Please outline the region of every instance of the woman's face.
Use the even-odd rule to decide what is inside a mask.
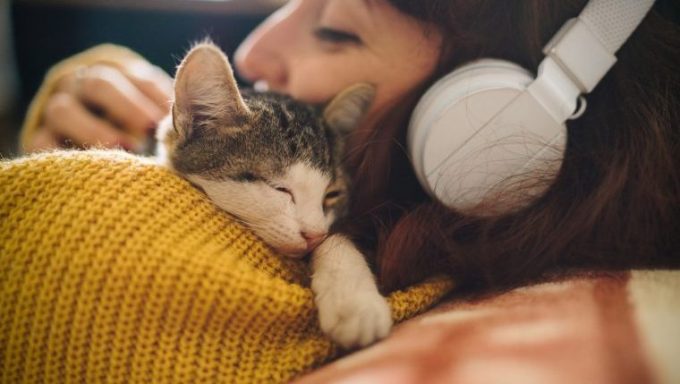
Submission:
[[[441,37],[434,29],[399,11],[384,0],[291,0],[259,26],[241,45],[235,55],[235,62],[238,72],[246,79],[266,86],[271,90],[287,94],[301,101],[319,103],[327,101],[346,87],[358,82],[367,82],[377,86],[376,98],[366,121],[367,125],[380,111],[386,110],[403,96],[423,82],[433,72],[438,59]]]

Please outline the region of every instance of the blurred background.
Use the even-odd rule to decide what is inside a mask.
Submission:
[[[17,146],[17,135],[28,104],[39,86],[47,70],[58,61],[98,44],[109,42],[129,47],[173,75],[175,67],[192,42],[209,36],[228,54],[232,54],[242,39],[270,13],[287,0],[0,0],[0,158],[15,156]],[[679,0],[658,0],[655,7],[677,22],[680,5]]]
[[[0,0],[0,159],[16,155],[18,132],[28,104],[39,86],[47,70],[58,61],[95,45],[107,42],[127,46],[173,75],[175,67],[192,42],[209,36],[228,54],[232,54],[242,39],[269,14],[286,0]]]

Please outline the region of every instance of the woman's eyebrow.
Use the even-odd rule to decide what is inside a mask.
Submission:
[[[349,24],[358,30],[354,32],[371,33],[375,30],[377,20],[379,20],[379,4],[374,0],[331,0],[326,3],[327,8],[331,4],[338,6],[333,8],[338,12],[336,16],[344,20],[344,24]]]
[[[361,2],[364,7],[368,12],[367,12],[371,18],[372,17],[377,7],[376,0],[361,0]]]
[[[363,0],[359,1],[361,9],[356,10],[356,14],[361,14],[361,17],[357,17],[361,23],[366,28],[371,27],[375,24],[373,23],[376,9],[376,5],[377,5],[375,0]]]
[[[375,0],[362,0],[362,2],[371,11],[374,4],[373,5],[374,1]]]

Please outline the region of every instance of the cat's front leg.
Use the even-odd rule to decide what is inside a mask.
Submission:
[[[315,296],[315,300],[318,310],[321,329],[335,341],[344,347],[365,346],[387,335],[392,327],[391,311],[385,299],[379,292],[374,277],[363,255],[350,240],[341,235],[332,235],[314,250],[312,261],[313,274],[311,286]]]

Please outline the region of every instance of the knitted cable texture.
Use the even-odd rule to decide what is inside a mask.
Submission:
[[[309,284],[307,265],[303,262],[281,258],[181,178],[145,159],[114,151],[89,151],[85,152],[54,152],[0,163],[0,382],[5,383],[108,382],[190,383],[221,382],[286,382],[338,356],[339,349],[320,332]],[[426,309],[452,288],[452,282],[441,277],[390,295],[389,300],[395,320],[400,321]]]

